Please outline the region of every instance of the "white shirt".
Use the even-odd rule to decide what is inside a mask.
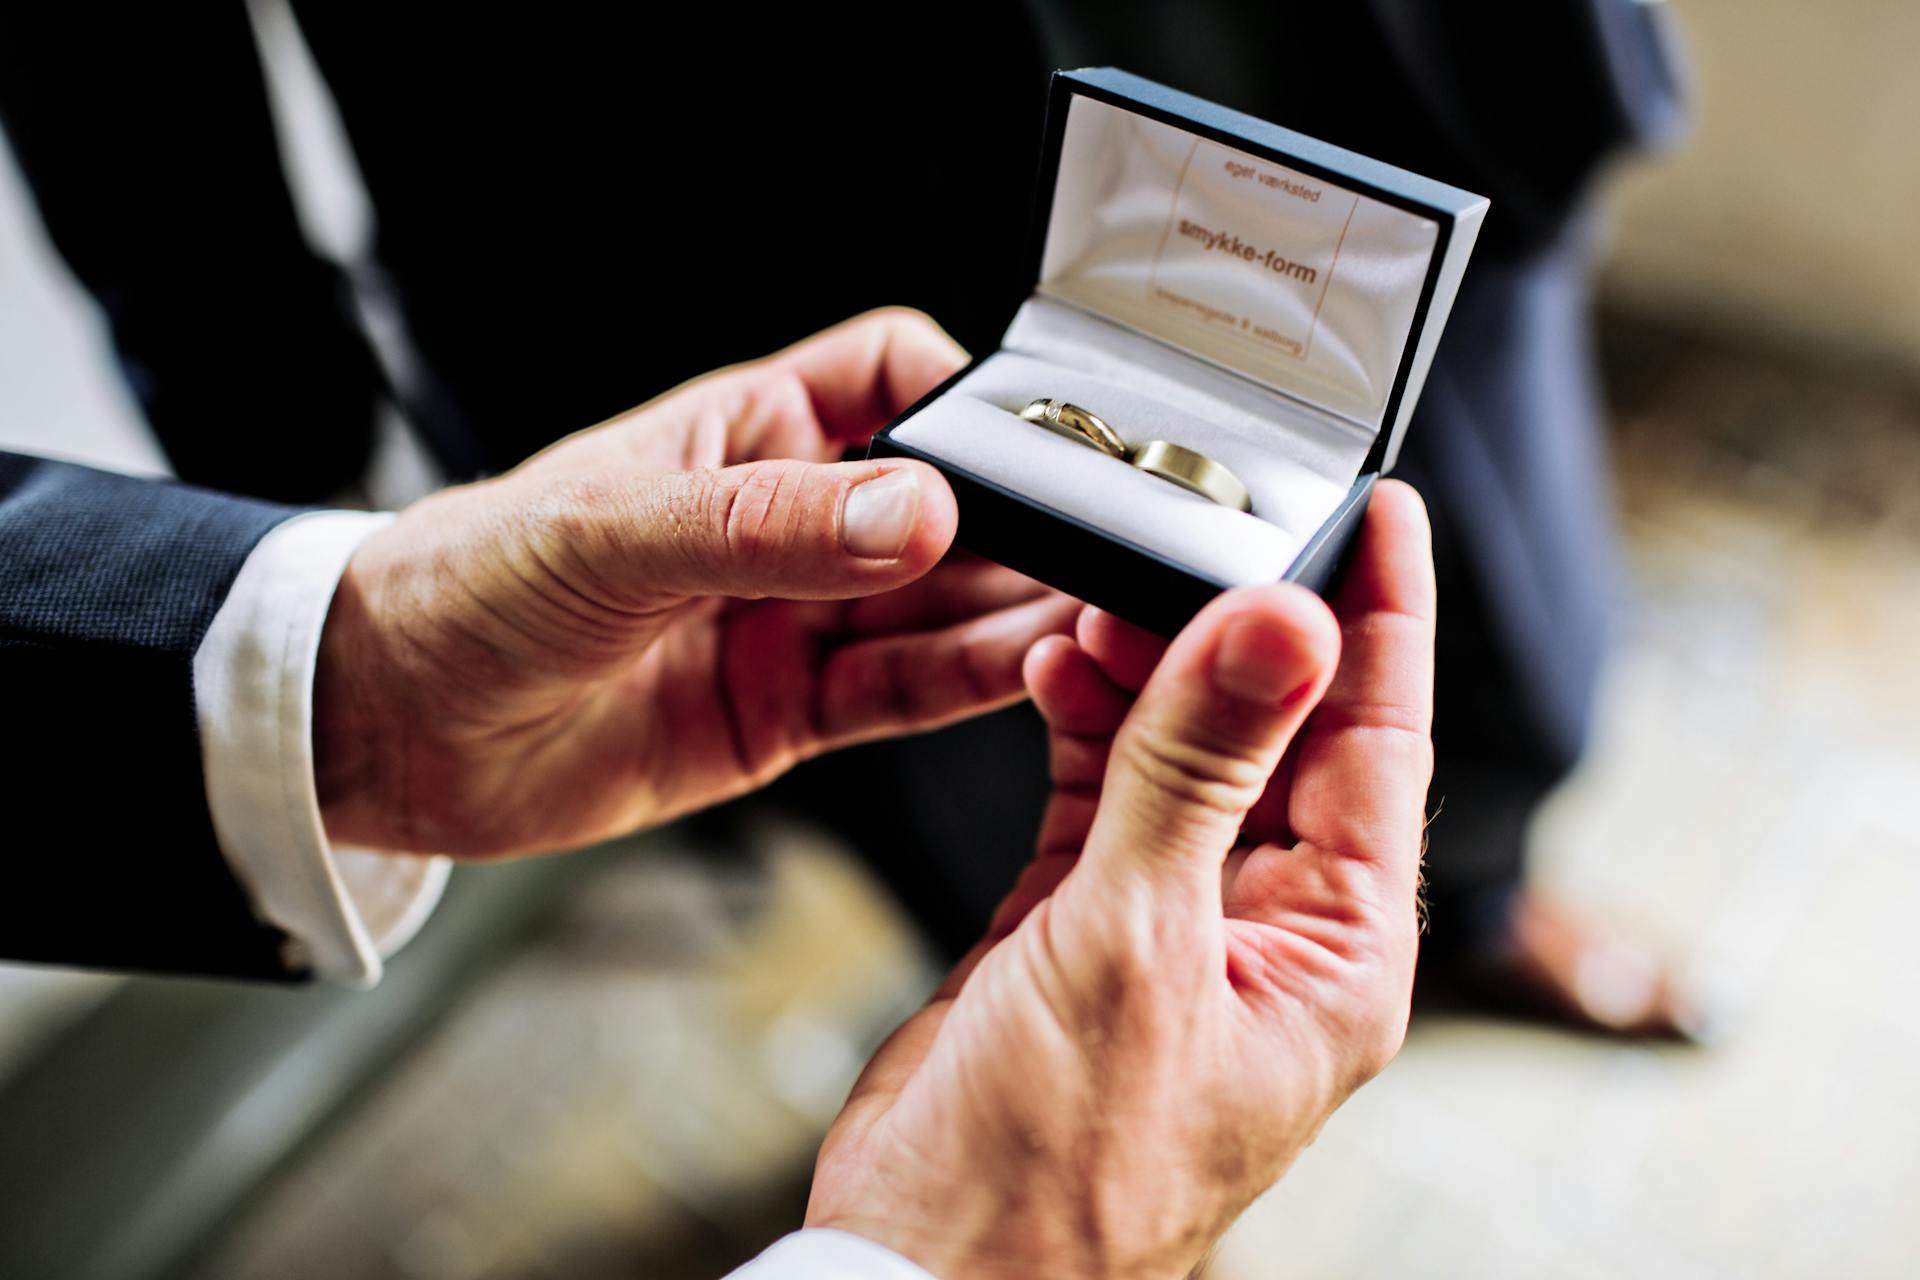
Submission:
[[[333,848],[321,823],[312,755],[312,697],[321,634],[335,588],[351,556],[363,540],[392,520],[392,515],[330,511],[296,516],[269,532],[247,558],[194,656],[194,686],[208,801],[219,845],[258,917],[286,932],[289,964],[351,986],[366,988],[380,981],[383,962],[419,931],[442,894],[451,866],[445,857],[399,855]],[[734,1274],[732,1280],[934,1280],[925,1270],[865,1238],[831,1229],[806,1229],[788,1236]]]

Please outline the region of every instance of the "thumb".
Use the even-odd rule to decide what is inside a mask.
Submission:
[[[1251,808],[1263,794],[1284,752],[1333,677],[1340,649],[1340,631],[1328,606],[1302,587],[1281,584],[1229,591],[1210,604],[1174,639],[1115,737],[1097,811],[1080,861],[1087,877],[1130,896],[1144,895],[1156,911],[1219,912],[1221,867]]]
[[[652,605],[664,599],[705,596],[841,599],[878,593],[910,582],[936,565],[952,543],[958,519],[954,495],[937,471],[922,462],[892,460],[822,464],[783,460],[754,462],[724,468],[662,473],[648,478],[618,509],[588,514],[591,567],[599,581],[625,599]]]

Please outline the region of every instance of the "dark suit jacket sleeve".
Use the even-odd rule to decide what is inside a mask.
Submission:
[[[192,678],[193,655],[247,556],[265,533],[295,513],[293,509],[0,452],[0,705],[5,709],[0,745],[0,957],[37,962],[255,977],[286,977],[279,932],[256,921],[215,840],[204,787]]]

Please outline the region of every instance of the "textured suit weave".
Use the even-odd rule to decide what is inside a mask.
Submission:
[[[282,976],[281,934],[256,922],[217,845],[205,800],[192,680],[193,654],[248,554],[265,533],[294,513],[288,508],[0,452],[0,756],[8,882],[0,890],[0,955],[20,960],[250,976]]]

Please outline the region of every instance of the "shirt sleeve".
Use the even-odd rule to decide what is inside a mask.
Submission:
[[[321,633],[338,580],[359,543],[393,519],[390,515],[332,511],[300,515],[269,531],[248,557],[193,656],[194,695],[209,808],[221,851],[260,919],[285,931],[287,965],[354,987],[370,987],[380,980],[383,962],[415,935],[438,901],[449,873],[448,859],[340,849],[331,846],[321,821],[312,754],[312,699]]]
[[[731,1273],[727,1280],[937,1280],[931,1273],[881,1245],[858,1235],[830,1228],[808,1228],[786,1236],[748,1264]]]

